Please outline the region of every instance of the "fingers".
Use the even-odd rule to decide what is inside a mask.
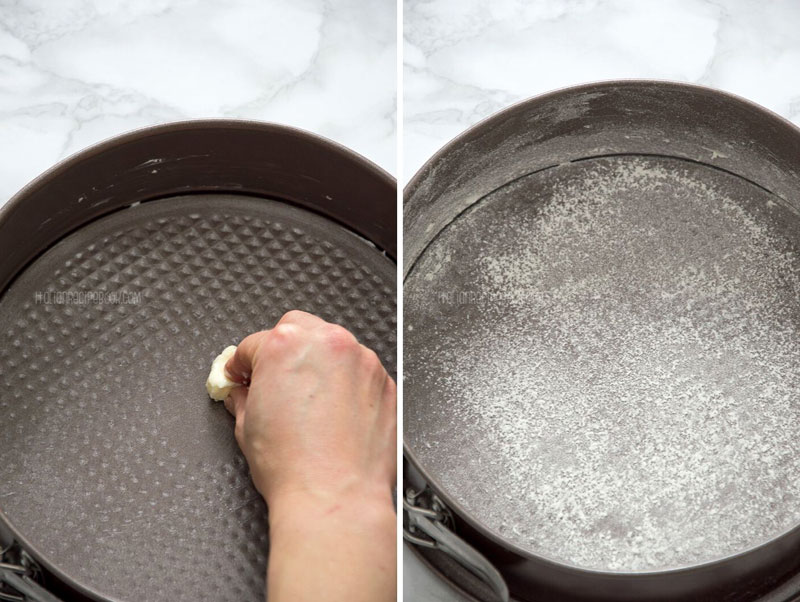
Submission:
[[[247,387],[234,387],[224,401],[224,405],[228,412],[238,419],[243,410],[247,395]]]
[[[394,451],[397,446],[397,390],[395,381],[387,374],[383,392],[383,398],[385,405],[386,414],[389,421],[388,429],[390,442],[389,445],[389,461],[390,471],[389,478],[391,487],[395,486],[397,475],[397,463]]]
[[[396,405],[397,393],[397,387],[395,382],[387,372],[383,392],[383,399],[392,404]]]
[[[231,380],[240,383],[246,383],[250,378],[253,371],[259,347],[270,334],[270,329],[248,335],[238,346],[235,354],[226,363],[225,369]],[[284,314],[275,326],[290,324],[304,329],[315,330],[327,324],[324,320],[306,312],[293,310]]]
[[[358,345],[361,351],[361,364],[363,373],[371,378],[374,385],[382,388],[385,380],[389,378],[388,374],[383,366],[379,357],[375,351],[361,344]]]
[[[225,369],[228,375],[233,381],[241,383],[246,382],[250,377],[252,373],[254,360],[257,351],[264,338],[270,331],[261,331],[248,336],[240,342],[234,355],[230,358],[226,364]]]

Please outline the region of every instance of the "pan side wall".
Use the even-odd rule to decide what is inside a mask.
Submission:
[[[556,92],[520,103],[488,119],[454,140],[424,166],[406,188],[404,207],[404,275],[409,271],[420,254],[441,229],[460,213],[493,190],[527,174],[552,166],[589,157],[619,154],[648,154],[670,156],[700,162],[732,172],[765,188],[800,209],[800,132],[788,122],[742,99],[705,88],[681,84],[630,81],[588,85]]]
[[[340,146],[302,131],[270,124],[233,121],[176,123],[131,133],[87,149],[44,174],[21,191],[0,210],[0,239],[4,248],[0,258],[0,290],[4,290],[10,281],[35,257],[67,234],[97,218],[134,203],[170,196],[200,192],[222,192],[254,195],[286,201],[321,214],[348,227],[386,252],[393,259],[396,254],[396,221],[394,180],[368,161]]]

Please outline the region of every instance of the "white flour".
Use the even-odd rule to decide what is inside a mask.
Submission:
[[[699,563],[742,551],[782,532],[800,520],[800,402],[800,262],[783,219],[800,232],[799,219],[762,191],[731,176],[685,162],[629,158],[595,160],[531,176],[495,193],[450,225],[425,252],[406,283],[406,438],[423,462],[478,519],[510,541],[533,552],[589,568],[633,571],[662,569]]]

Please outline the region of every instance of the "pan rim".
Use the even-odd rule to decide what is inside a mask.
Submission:
[[[271,121],[219,118],[198,118],[166,122],[125,131],[120,134],[107,137],[62,159],[32,179],[0,206],[0,225],[21,208],[26,197],[33,193],[44,185],[51,179],[67,172],[79,163],[130,143],[144,140],[158,135],[197,130],[248,130],[266,134],[289,134],[325,149],[335,155],[359,164],[387,186],[396,186],[396,179],[387,171],[363,155],[329,138],[298,127],[286,125]],[[382,249],[396,262],[397,254],[387,249]]]
[[[728,91],[699,84],[668,79],[631,78],[597,80],[564,86],[521,99],[481,119],[451,138],[425,161],[403,188],[404,208],[408,197],[413,196],[420,184],[427,169],[440,160],[464,140],[497,119],[511,114],[530,104],[554,100],[561,96],[565,96],[586,91],[596,91],[623,86],[648,86],[689,91],[723,97],[754,110],[788,128],[800,136],[800,127],[781,115],[740,95]]]

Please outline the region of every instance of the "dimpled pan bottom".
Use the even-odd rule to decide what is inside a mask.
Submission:
[[[325,218],[283,203],[241,196],[199,195],[154,201],[118,211],[75,232],[51,248],[22,273],[0,299],[0,451],[0,508],[28,545],[57,570],[97,598],[130,601],[263,600],[268,540],[266,509],[250,478],[233,436],[233,421],[220,403],[209,401],[203,384],[214,355],[251,332],[270,327],[289,309],[303,309],[350,328],[363,343],[375,349],[390,372],[395,368],[395,264],[367,242]]]
[[[800,519],[800,403],[800,218],[768,192],[727,172],[693,162],[650,156],[618,156],[565,163],[518,179],[483,198],[448,224],[417,259],[405,282],[405,440],[434,479],[478,521],[493,533],[534,554],[589,569],[638,572],[692,566],[749,549],[794,527]]]

